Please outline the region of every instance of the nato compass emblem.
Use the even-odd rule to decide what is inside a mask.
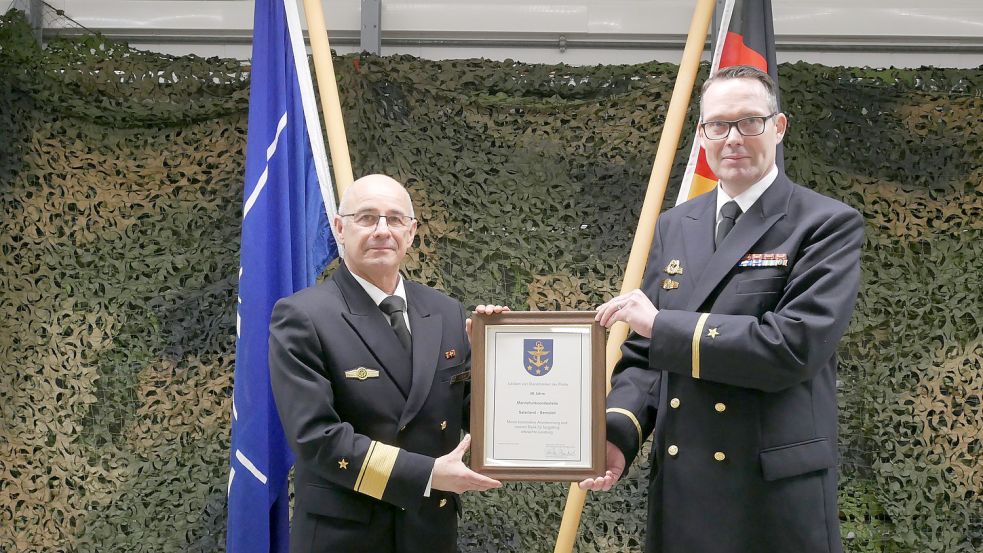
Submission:
[[[553,339],[524,339],[524,350],[526,351],[525,364],[526,371],[533,376],[542,376],[546,374],[551,370],[553,361],[552,353],[553,343]]]

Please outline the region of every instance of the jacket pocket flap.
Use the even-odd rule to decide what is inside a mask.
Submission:
[[[465,366],[463,362],[452,366],[438,368],[437,375],[437,382],[448,382],[455,383],[470,380],[470,366]]]
[[[826,437],[765,449],[760,452],[760,460],[762,467],[764,480],[772,481],[826,469],[835,466],[836,457]]]
[[[369,522],[371,517],[374,499],[356,492],[338,488],[322,486],[314,484],[306,484],[298,494],[298,498],[306,511],[314,514],[365,523]]]
[[[786,281],[786,277],[767,277],[763,278],[744,279],[737,282],[736,294],[742,294],[771,293],[780,293],[784,288]]]

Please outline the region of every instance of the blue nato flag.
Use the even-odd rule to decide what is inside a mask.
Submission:
[[[289,536],[288,505],[288,473],[294,461],[282,428],[271,391],[268,362],[268,339],[270,315],[277,300],[315,283],[317,276],[338,253],[330,230],[329,217],[336,209],[316,109],[295,0],[256,0],[255,9],[236,326],[237,332],[228,492],[227,552],[232,553],[287,552]]]

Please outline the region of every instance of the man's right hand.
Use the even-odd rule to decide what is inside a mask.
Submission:
[[[471,438],[469,433],[452,452],[436,459],[433,471],[431,487],[434,489],[456,493],[462,493],[466,491],[484,491],[502,486],[500,482],[470,470],[463,462],[463,456],[471,444]]]
[[[579,483],[579,487],[584,490],[601,491],[609,491],[614,485],[619,480],[625,469],[625,464],[626,460],[621,450],[609,441],[606,444],[607,470],[604,476],[595,478],[591,478],[584,480]]]
[[[474,312],[478,314],[497,314],[511,311],[508,306],[495,305],[489,304],[488,305],[482,304],[478,304],[475,309]],[[465,320],[466,333],[470,340],[472,324],[471,318],[470,317]]]

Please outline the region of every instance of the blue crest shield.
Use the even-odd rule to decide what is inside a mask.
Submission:
[[[525,359],[524,363],[525,369],[528,373],[534,376],[542,376],[546,374],[551,370],[553,361],[553,339],[524,339],[524,343]]]

